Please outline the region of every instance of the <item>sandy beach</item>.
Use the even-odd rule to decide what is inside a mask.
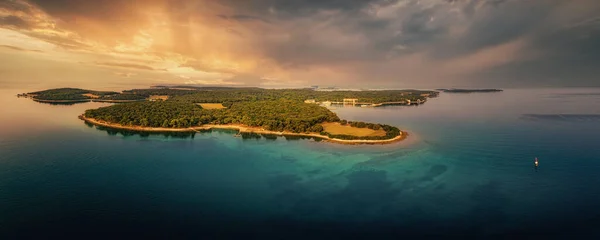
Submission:
[[[110,123],[92,118],[86,118],[83,114],[78,117],[84,121],[91,124],[110,128],[128,130],[146,132],[196,132],[204,130],[221,129],[230,129],[237,130],[241,133],[248,133],[263,134],[283,136],[289,136],[310,137],[322,139],[329,142],[352,145],[357,144],[370,144],[374,145],[381,144],[387,144],[397,142],[404,139],[409,135],[402,130],[400,135],[391,139],[379,140],[348,140],[332,138],[316,133],[305,133],[281,132],[265,130],[264,128],[256,127],[251,127],[233,124],[221,125],[207,124],[195,127],[185,128],[172,128],[152,127],[130,126],[125,126],[120,124]]]

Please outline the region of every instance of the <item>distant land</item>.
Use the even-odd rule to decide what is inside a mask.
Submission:
[[[437,89],[435,90],[440,91],[448,93],[483,93],[500,92],[504,90],[500,89],[456,89],[452,88],[454,89]]]
[[[145,96],[125,91],[121,93],[110,91],[98,91],[75,88],[58,88],[56,89],[52,89],[34,92],[19,94],[16,96],[21,97],[28,97],[38,102],[61,104],[68,104],[93,101],[98,102],[115,102],[113,103],[123,102],[144,101],[151,96]]]
[[[93,101],[119,103],[111,106],[87,110],[79,117],[87,123],[104,127],[144,132],[191,132],[215,129],[236,129],[241,134],[254,134],[300,136],[315,138],[332,142],[347,144],[386,144],[404,139],[408,134],[396,127],[383,124],[343,120],[327,108],[337,105],[365,107],[377,107],[391,105],[417,105],[424,104],[428,98],[437,97],[439,93],[435,91],[412,90],[350,91],[317,91],[311,88],[291,89],[236,88],[222,87],[158,86],[150,89],[135,89],[118,92],[110,92],[71,88],[62,88],[19,94],[18,97],[27,97],[39,102],[58,104],[70,104]]]

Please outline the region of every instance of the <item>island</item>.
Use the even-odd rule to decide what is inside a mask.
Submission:
[[[114,103],[124,102],[145,101],[148,97],[130,93],[121,93],[110,91],[98,91],[75,88],[58,88],[56,89],[52,89],[34,92],[19,94],[16,96],[21,97],[27,97],[32,99],[37,102],[57,104],[70,104],[94,101],[99,102],[116,102]]]
[[[110,106],[87,110],[79,118],[89,124],[109,128],[145,132],[199,132],[215,129],[235,129],[240,134],[251,134],[307,137],[344,144],[383,144],[399,141],[407,137],[407,133],[393,126],[382,124],[343,120],[327,108],[335,104],[363,107],[377,107],[389,105],[412,105],[425,103],[427,98],[437,96],[438,92],[417,90],[347,91],[316,91],[312,89],[215,88],[191,87],[162,87],[126,90],[122,92],[102,92],[72,88],[54,89],[26,94],[34,100],[71,101],[98,101],[119,103]]]
[[[504,91],[501,89],[435,89],[446,93],[485,93],[500,92]]]

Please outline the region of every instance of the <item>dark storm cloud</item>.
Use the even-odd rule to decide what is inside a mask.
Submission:
[[[18,11],[26,13],[31,13],[30,8],[31,7],[21,1],[13,0],[0,0],[0,9],[10,9],[14,11]]]
[[[2,16],[4,17],[0,17],[0,27],[9,27],[21,29],[27,29],[31,27],[31,25],[26,21],[19,17],[15,16]]]
[[[468,3],[462,7],[462,11],[468,19],[468,30],[456,39],[445,39],[436,46],[434,54],[436,58],[453,57],[460,55],[468,54],[488,47],[498,45],[512,41],[524,36],[533,36],[540,31],[544,31],[544,22],[559,4],[553,0],[548,0],[546,5],[535,1],[493,1],[489,4],[482,6],[478,9],[478,13],[474,13],[474,2]],[[555,4],[548,4],[554,1]]]
[[[31,4],[56,19],[56,26],[76,33],[80,38],[46,35],[30,32],[26,34],[66,48],[79,49],[91,49],[86,39],[109,44],[131,41],[133,35],[151,25],[150,16],[139,7],[150,5],[166,16],[164,28],[173,42],[153,45],[151,51],[170,51],[199,60],[190,67],[234,74],[236,82],[259,83],[271,74],[267,69],[275,69],[293,77],[319,69],[337,73],[338,80],[359,85],[365,83],[392,86],[399,83],[399,79],[407,79],[404,83],[454,84],[459,83],[488,85],[600,85],[594,76],[600,74],[600,1],[594,0],[322,0],[222,0],[218,1],[154,0],[100,0],[94,1],[72,0],[29,0]],[[12,29],[33,29],[38,25],[28,17],[32,7],[21,1],[0,0],[0,8],[9,9],[16,14],[0,15],[0,26]],[[256,59],[257,69],[238,72],[209,66],[212,61],[203,56],[210,56],[218,62],[219,57],[226,56],[234,61],[241,57],[248,62]],[[322,76],[305,74],[306,79],[322,79]],[[164,37],[152,36],[155,40]]]
[[[379,2],[383,3],[391,1],[385,0],[283,0],[258,0],[254,1],[232,0],[223,0],[219,3],[226,5],[236,7],[237,10],[244,12],[253,12],[257,14],[266,14],[276,12],[282,17],[286,18],[310,15],[318,11],[326,10],[353,11],[359,10],[370,4]]]
[[[530,45],[533,51],[539,51],[542,57],[527,61],[517,62],[497,67],[483,72],[479,74],[479,78],[484,78],[488,81],[497,81],[509,86],[514,85],[537,86],[541,85],[550,86],[600,86],[600,79],[597,78],[600,73],[600,18],[597,17],[582,21],[583,24],[578,24],[574,26],[538,34],[531,41]]]
[[[233,15],[226,15],[220,14],[216,16],[218,17],[226,20],[245,21],[257,21],[268,22],[268,21],[262,18],[254,16],[244,15],[239,14]]]
[[[452,14],[447,13],[453,5],[447,2],[439,1],[431,6],[424,5],[415,0],[401,1],[378,0],[366,1],[266,1],[252,2],[251,6],[234,6],[233,1],[221,2],[242,12],[263,16],[262,18],[284,25],[289,22],[290,28],[278,29],[288,37],[284,39],[270,39],[266,38],[259,41],[266,54],[287,66],[302,67],[306,65],[317,65],[327,63],[332,63],[362,61],[380,61],[385,60],[392,56],[397,56],[413,52],[422,48],[430,48],[432,42],[442,40],[447,34],[452,24],[440,23],[431,24],[432,17],[440,13],[447,16],[442,16],[442,20],[454,20]],[[386,17],[380,17],[374,12],[405,2],[404,6]],[[344,42],[344,38],[355,41]],[[269,29],[267,33],[273,33],[273,29]],[[469,2],[465,8],[473,4]]]
[[[280,39],[259,39],[265,55],[288,67],[301,69],[313,65],[336,65],[351,62],[375,63],[416,53],[423,53],[431,62],[459,61],[482,52],[518,41],[522,42],[520,51],[513,58],[486,65],[490,69],[481,69],[464,75],[476,78],[469,81],[479,81],[486,84],[515,85],[522,83],[529,85],[542,84],[550,77],[562,76],[562,80],[553,80],[555,85],[569,76],[575,76],[569,81],[575,84],[599,85],[600,81],[591,79],[594,74],[600,74],[600,39],[598,33],[600,26],[600,2],[584,0],[567,1],[549,0],[515,1],[505,0],[477,1],[473,0],[437,1],[417,0],[391,1],[284,1],[263,0],[244,4],[234,8],[246,14],[259,16],[290,28],[281,31],[287,37]],[[565,25],[575,25],[574,29],[560,29]],[[381,73],[381,76],[392,76],[399,73]],[[226,1],[222,3],[231,6],[235,1]],[[388,11],[387,16],[380,16],[379,12]],[[570,69],[575,72],[561,72],[561,69]],[[274,33],[271,28],[265,33]],[[485,56],[494,58],[493,53]],[[479,80],[488,76],[488,80]]]

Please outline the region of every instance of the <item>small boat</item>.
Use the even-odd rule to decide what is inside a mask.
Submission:
[[[536,168],[539,167],[539,162],[537,157],[536,156],[534,163],[534,164]]]

